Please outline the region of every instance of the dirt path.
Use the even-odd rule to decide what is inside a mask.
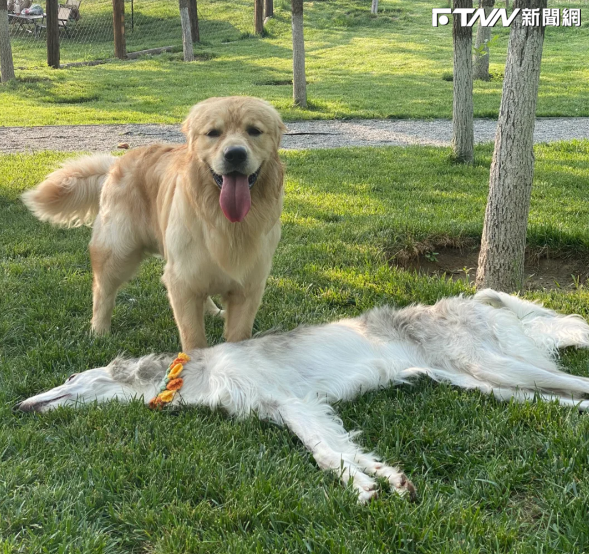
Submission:
[[[281,146],[286,149],[307,149],[334,148],[346,146],[426,145],[435,146],[448,146],[453,132],[451,120],[409,120],[338,120],[290,122]],[[130,124],[126,125],[92,125],[25,127],[0,127],[0,152],[10,153],[46,150],[69,151],[108,151],[116,149],[121,142],[133,147],[160,141],[169,142],[184,142],[179,125]],[[589,139],[589,118],[539,118],[536,123],[535,142],[546,142],[575,139]],[[494,140],[496,121],[478,118],[475,122],[475,142],[489,142]]]

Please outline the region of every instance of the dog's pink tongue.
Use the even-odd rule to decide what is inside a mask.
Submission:
[[[232,222],[241,222],[245,217],[249,211],[251,206],[251,198],[248,180],[248,176],[239,174],[237,175],[222,175],[223,181],[220,196],[220,205],[227,219]]]

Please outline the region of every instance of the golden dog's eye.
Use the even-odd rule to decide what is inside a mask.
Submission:
[[[262,131],[257,128],[252,126],[247,128],[247,132],[250,136],[254,136],[254,137],[258,136],[262,134]]]
[[[217,129],[212,129],[206,133],[206,136],[213,138],[215,137],[219,137],[221,134],[221,132]]]

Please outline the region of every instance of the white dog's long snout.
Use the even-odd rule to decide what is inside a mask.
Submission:
[[[14,409],[29,412],[46,412],[61,406],[82,404],[94,401],[101,402],[114,399],[132,398],[138,396],[138,392],[133,388],[119,382],[113,378],[108,368],[96,368],[69,377],[65,383],[48,391],[29,398],[17,405]]]
[[[67,404],[71,399],[71,395],[67,394],[54,396],[54,394],[50,395],[46,394],[33,397],[26,400],[16,405],[15,409],[27,412],[44,412],[57,407],[57,406]]]
[[[72,401],[72,394],[68,389],[67,384],[64,384],[48,391],[27,399],[16,406],[15,409],[28,412],[45,412],[55,408],[61,405],[66,405]]]

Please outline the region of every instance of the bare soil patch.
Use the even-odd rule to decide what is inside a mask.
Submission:
[[[563,256],[550,256],[534,253],[526,254],[525,269],[525,289],[530,290],[555,289],[574,289],[580,284],[584,284],[589,278],[589,261],[586,257]],[[410,258],[398,257],[392,260],[391,264],[424,274],[435,276],[447,275],[454,280],[467,280],[474,282],[477,268],[479,252],[478,246],[467,246],[460,248],[448,246],[443,246],[422,252]]]

